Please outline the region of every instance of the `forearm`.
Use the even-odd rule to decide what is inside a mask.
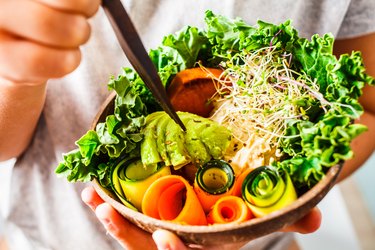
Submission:
[[[351,160],[346,162],[339,177],[339,181],[345,178],[362,166],[365,161],[371,156],[374,151],[375,147],[375,87],[367,86],[363,89],[363,94],[360,99],[360,102],[364,108],[365,112],[360,118],[358,122],[368,127],[368,131],[357,137],[352,143],[352,148],[354,152],[354,158]],[[354,50],[362,52],[364,63],[366,67],[366,73],[374,77],[375,75],[375,54],[373,49],[373,45],[375,41],[375,33],[356,38],[341,40],[335,42],[335,54],[338,56],[345,53],[350,53]]]
[[[354,158],[350,160],[345,162],[344,166],[339,176],[339,181],[343,180],[354,172],[363,165],[366,161],[372,154],[375,148],[375,114],[369,112],[365,112],[361,117],[358,122],[368,127],[368,131],[365,132],[354,139],[351,145],[354,153]]]
[[[0,162],[18,156],[23,152],[30,142],[42,110],[44,104],[46,84],[33,85],[13,84],[11,82],[3,80],[4,81],[0,81]]]
[[[340,181],[345,178],[362,166],[375,150],[375,107],[374,103],[375,99],[375,87],[370,86],[366,86],[363,90],[363,94],[360,99],[360,103],[362,104],[365,111],[364,113],[357,122],[366,126],[367,126],[368,130],[359,136],[353,141],[351,145],[354,152],[354,158],[351,160],[346,162],[339,178]],[[373,63],[368,65],[373,66],[368,68],[367,72],[373,76],[375,75],[375,68]]]

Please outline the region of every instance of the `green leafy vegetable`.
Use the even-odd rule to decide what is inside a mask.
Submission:
[[[323,36],[315,35],[310,40],[298,37],[298,33],[291,25],[290,21],[277,25],[267,23],[260,21],[257,27],[249,26],[240,19],[232,20],[222,16],[216,16],[209,10],[206,14],[207,30],[207,36],[211,44],[213,57],[211,61],[223,60],[221,61],[232,60],[240,54],[245,55],[260,48],[271,46],[285,51],[285,55],[291,53],[291,69],[314,80],[319,86],[319,90],[323,98],[333,105],[326,113],[313,98],[295,100],[305,111],[309,119],[291,119],[287,121],[288,125],[285,135],[281,140],[281,149],[286,154],[285,159],[277,163],[277,167],[284,169],[291,177],[293,181],[298,187],[311,186],[318,182],[328,168],[342,161],[354,157],[350,147],[351,140],[366,130],[365,126],[358,124],[353,124],[353,120],[359,118],[363,111],[358,99],[365,84],[374,84],[374,79],[366,75],[360,52],[354,52],[350,55],[345,54],[338,59],[332,54],[334,39],[330,33]],[[243,60],[237,60],[238,65],[244,64]]]
[[[282,55],[289,55],[289,68],[298,73],[298,78],[312,79],[319,87],[319,96],[303,96],[291,101],[302,110],[303,120],[296,117],[286,120],[287,128],[280,142],[280,149],[284,154],[283,159],[274,164],[287,172],[297,187],[310,187],[321,179],[328,168],[353,156],[350,146],[351,140],[366,129],[363,125],[353,124],[353,120],[359,117],[363,111],[358,99],[365,84],[374,84],[374,79],[367,75],[359,51],[337,58],[332,54],[334,39],[330,33],[323,36],[315,35],[309,40],[298,36],[298,32],[291,25],[290,19],[278,25],[259,21],[256,26],[247,25],[242,19],[230,19],[207,10],[205,20],[207,29],[203,30],[189,26],[174,34],[166,36],[159,47],[150,51],[149,55],[157,69],[166,88],[175,74],[184,69],[194,67],[198,61],[202,66],[218,67],[221,62],[231,61],[238,65],[242,65],[246,54],[267,47],[272,47]],[[140,132],[145,123],[145,115],[161,109],[160,107],[137,74],[131,68],[125,68],[124,73],[116,79],[112,78],[109,83],[109,88],[115,90],[118,95],[115,102],[114,112],[106,118],[105,122],[98,124],[95,131],[89,131],[77,141],[78,148],[62,156],[63,160],[56,169],[56,173],[66,176],[69,181],[90,181],[93,177],[98,178],[103,185],[109,185],[109,174],[111,169],[119,159],[139,155],[139,145],[144,137]],[[325,101],[329,107],[322,107],[320,100]]]
[[[115,101],[115,107],[112,115],[107,116],[105,122],[100,123],[96,126],[96,130],[90,130],[76,142],[78,149],[75,149],[68,153],[63,155],[63,160],[57,168],[55,173],[66,176],[69,181],[80,181],[85,182],[90,181],[93,177],[98,178],[102,185],[106,186],[110,184],[110,169],[114,162],[117,162],[119,158],[124,155],[139,155],[139,142],[143,139],[143,135],[139,131],[144,124],[147,113],[147,108],[141,97],[144,93],[145,87],[139,88],[140,84],[129,81],[124,75],[120,75],[117,79],[112,78],[108,85],[110,90],[115,90],[117,94]]]

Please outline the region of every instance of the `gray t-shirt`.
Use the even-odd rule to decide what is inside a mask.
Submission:
[[[56,177],[54,170],[60,160],[63,153],[75,148],[74,142],[86,132],[101,104],[108,94],[106,83],[111,75],[117,75],[123,66],[128,64],[101,9],[92,20],[92,36],[88,43],[82,47],[83,55],[82,63],[76,71],[61,79],[51,80],[48,85],[46,103],[33,139],[29,148],[16,162],[12,176],[9,213],[6,218],[9,249],[39,249],[78,250],[93,249],[104,250],[121,248],[106,232],[90,209],[84,205],[80,198],[80,193],[84,185],[80,183],[73,184]],[[371,0],[249,0],[245,1],[225,0],[141,0],[135,1],[127,0],[123,1],[140,33],[147,48],[154,48],[160,43],[163,36],[175,32],[185,25],[202,26],[205,9],[210,9],[215,13],[233,17],[240,17],[250,24],[255,24],[256,20],[261,19],[270,22],[279,23],[289,19],[293,19],[293,24],[300,32],[300,36],[309,37],[315,33],[323,34],[329,32],[340,38],[346,38],[375,32],[375,1]],[[283,249],[276,239],[281,234],[274,234],[266,238],[251,242],[255,249]]]

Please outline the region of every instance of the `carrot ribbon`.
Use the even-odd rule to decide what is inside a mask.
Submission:
[[[206,216],[192,187],[183,177],[176,175],[168,175],[160,178],[153,182],[147,190],[144,196],[142,204],[142,212],[146,215],[157,219],[166,220],[177,223],[192,225],[207,225],[207,221]]]
[[[232,195],[240,197],[242,197],[242,186],[244,181],[247,176],[253,169],[249,168],[247,168],[237,176],[234,185]]]
[[[226,196],[220,198],[214,205],[208,215],[207,220],[209,224],[214,224],[235,223],[240,223],[248,220],[254,217],[253,216],[243,199],[239,197],[235,196]]]

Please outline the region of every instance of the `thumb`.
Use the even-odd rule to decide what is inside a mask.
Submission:
[[[320,211],[316,206],[312,210],[294,224],[282,230],[282,231],[287,232],[297,232],[303,234],[313,233],[314,232],[319,229],[322,219],[322,215]]]
[[[188,249],[180,239],[174,234],[166,230],[162,230],[160,229],[156,231],[152,234],[152,236],[154,241],[157,246],[158,250],[184,250]]]
[[[113,207],[106,203],[102,203],[96,207],[95,212],[98,218],[102,223],[110,235],[114,237],[125,249],[154,249],[155,247],[150,234],[144,231],[132,224],[120,215]]]

